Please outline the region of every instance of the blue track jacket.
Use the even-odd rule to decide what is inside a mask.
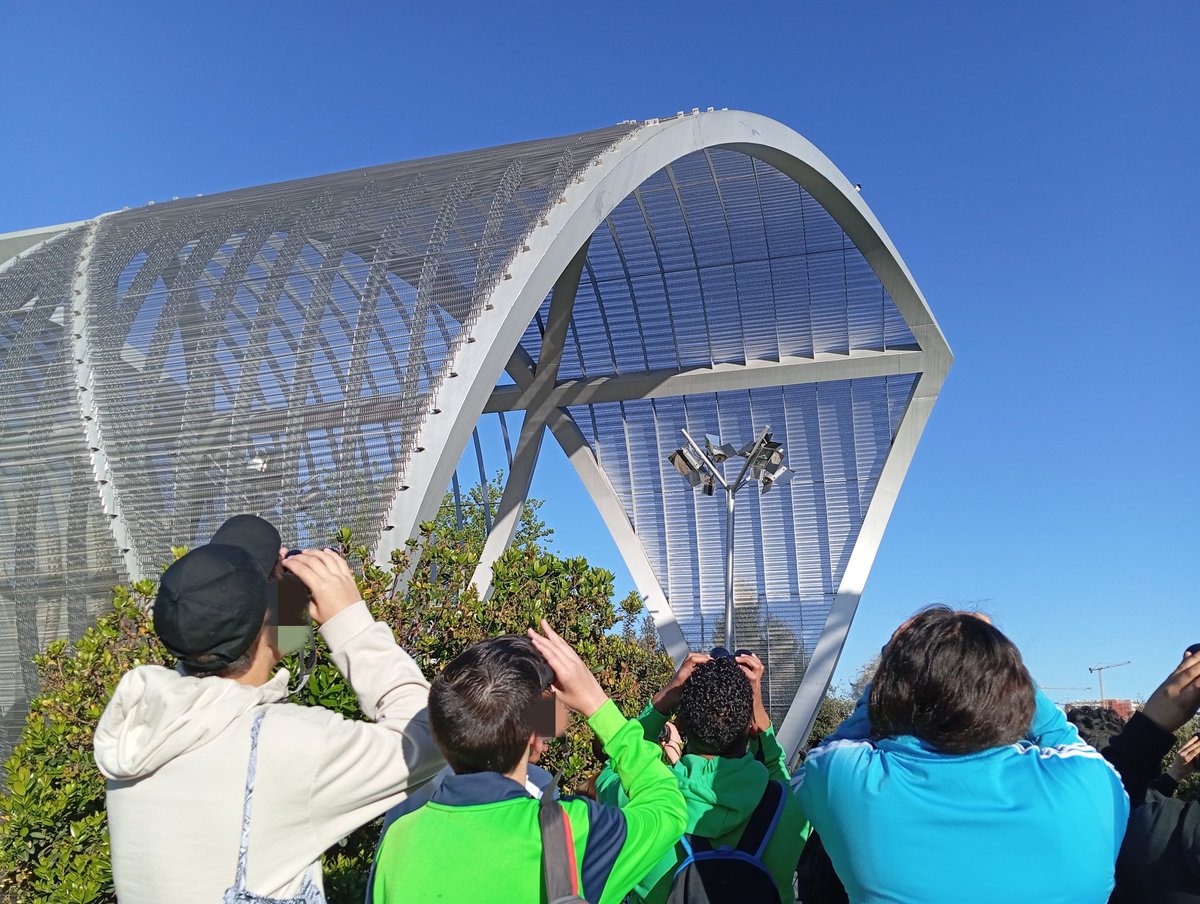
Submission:
[[[1081,741],[1073,725],[1039,690],[1030,736],[1017,744],[964,755],[945,754],[911,735],[870,741],[869,686],[851,716],[809,756],[795,781],[800,802],[822,840],[853,904],[896,902],[1003,904],[1020,901],[1103,904],[1113,887],[1114,866],[1129,814],[1129,803],[1118,776],[1098,752]]]

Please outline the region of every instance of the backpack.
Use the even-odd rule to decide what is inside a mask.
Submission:
[[[557,799],[554,793],[561,775],[560,771],[555,773],[549,785],[544,788],[539,805],[539,825],[542,842],[542,865],[547,904],[588,904],[580,894],[578,874],[573,835],[569,817]]]
[[[680,842],[686,856],[675,871],[666,904],[742,904],[747,901],[781,904],[780,894],[773,877],[761,860],[783,810],[787,793],[780,782],[770,781],[749,820],[736,847],[725,846],[714,849],[710,841],[699,836],[684,835]]]

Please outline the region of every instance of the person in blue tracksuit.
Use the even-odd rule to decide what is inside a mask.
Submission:
[[[796,780],[799,800],[824,844],[853,904],[920,901],[924,904],[1035,901],[1068,904],[1100,904],[1108,899],[1130,806],[1118,776],[1097,751],[1083,743],[1063,714],[1036,688],[1015,646],[983,616],[936,607],[923,611],[900,627],[884,650],[877,671],[851,716],[807,758]]]

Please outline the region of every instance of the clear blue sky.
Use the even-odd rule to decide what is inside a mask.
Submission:
[[[709,106],[755,110],[791,125],[822,149],[862,191],[916,276],[957,356],[892,518],[846,651],[840,676],[850,676],[907,613],[930,601],[979,602],[1021,646],[1037,679],[1052,687],[1093,685],[1089,664],[1132,660],[1105,677],[1109,696],[1147,695],[1199,631],[1197,580],[1200,295],[1195,278],[1200,200],[1200,3],[791,2],[775,4],[557,4],[237,3],[5,3],[0,9],[0,232],[72,220],[146,202],[571,131]],[[600,524],[581,515],[581,489],[561,462],[549,460],[536,485],[563,551],[584,552],[631,584]]]

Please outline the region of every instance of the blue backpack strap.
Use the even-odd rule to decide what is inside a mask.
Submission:
[[[678,858],[677,865],[673,872],[673,878],[676,877],[695,861],[697,852],[694,846],[694,840],[699,840],[703,842],[703,839],[696,839],[685,833],[680,839],[678,843],[683,852],[683,856]]]
[[[761,860],[775,828],[782,814],[786,801],[786,790],[780,781],[769,781],[763,795],[747,823],[737,846],[737,850]]]

